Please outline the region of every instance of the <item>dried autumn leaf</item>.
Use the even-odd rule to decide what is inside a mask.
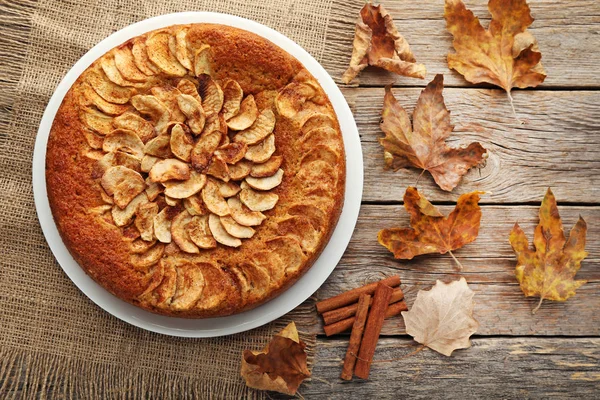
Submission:
[[[353,44],[353,51],[349,67],[342,77],[342,81],[348,85],[360,72],[369,65],[382,68],[400,75],[423,79],[427,73],[424,64],[417,64],[414,56],[410,49],[408,42],[400,35],[394,24],[393,19],[381,5],[375,6],[367,2],[361,10],[356,26],[355,36]]]
[[[307,365],[307,356],[305,352],[305,343],[300,340],[295,324],[291,321],[280,333],[276,334],[270,343],[261,352],[247,350],[243,351],[241,374],[246,381],[247,386],[258,389],[276,391],[293,396],[304,379],[311,377]]]
[[[404,196],[404,206],[410,215],[410,224],[413,228],[394,228],[381,230],[378,235],[378,242],[391,251],[396,259],[410,259],[421,254],[439,253],[444,254],[449,252],[459,266],[462,267],[453,254],[452,251],[460,248],[476,239],[478,234],[481,216],[481,212],[478,202],[480,198],[479,195],[485,193],[477,191],[461,195],[454,210],[446,217],[433,205],[413,187],[408,187]]]
[[[488,6],[492,19],[488,30],[484,29],[471,11],[467,9],[461,0],[445,0],[445,16],[447,28],[454,37],[453,45],[456,52],[448,55],[449,68],[454,69],[465,77],[471,83],[487,82],[503,88],[508,94],[513,112],[516,115],[510,90],[515,87],[521,88],[534,87],[542,83],[547,75],[540,61],[542,57],[535,38],[527,30],[534,20],[531,16],[529,7],[525,0],[490,0]]]
[[[472,317],[473,311],[473,299],[474,293],[468,286],[464,277],[457,281],[446,283],[437,280],[435,285],[429,291],[421,290],[417,293],[417,297],[410,311],[402,312],[406,327],[406,332],[414,338],[414,340],[444,355],[450,356],[453,350],[467,348],[471,346],[469,338],[479,328],[479,323]]]
[[[442,94],[443,86],[443,75],[437,75],[422,92],[413,113],[413,129],[407,113],[394,97],[389,86],[386,90],[380,126],[386,137],[379,139],[384,149],[386,167],[395,170],[409,166],[429,171],[440,188],[449,192],[458,185],[463,175],[467,173],[469,169],[481,163],[485,157],[486,151],[479,143],[475,142],[461,148],[453,148],[448,146],[445,141],[453,130],[450,120],[450,114],[445,105]]]
[[[588,254],[585,249],[587,226],[584,220],[580,217],[570,232],[569,239],[566,240],[555,197],[549,188],[539,210],[539,223],[534,232],[534,251],[530,248],[528,240],[520,226],[516,223],[510,234],[509,240],[517,256],[516,276],[522,290],[526,297],[540,297],[539,303],[531,313],[535,314],[544,299],[555,301],[565,301],[575,294],[576,289],[585,284],[586,280],[573,280],[580,267],[581,262]]]

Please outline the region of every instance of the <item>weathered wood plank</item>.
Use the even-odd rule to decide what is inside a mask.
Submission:
[[[465,268],[458,273],[455,264],[449,255],[427,255],[418,257],[410,261],[395,260],[392,254],[377,242],[377,232],[384,227],[408,226],[408,216],[402,206],[385,206],[363,205],[354,235],[342,260],[324,285],[317,292],[314,297],[321,300],[378,279],[383,275],[400,274],[408,305],[412,306],[418,290],[427,289],[433,285],[436,279],[448,281],[464,276],[475,293],[475,315],[481,325],[478,333],[485,335],[561,335],[584,336],[600,334],[600,324],[589,321],[598,321],[597,311],[600,307],[600,244],[597,239],[600,235],[600,207],[559,207],[567,232],[580,214],[588,221],[587,249],[589,254],[576,278],[589,280],[587,284],[578,289],[577,295],[565,302],[545,302],[537,314],[532,316],[531,311],[537,304],[537,299],[524,297],[514,276],[515,258],[508,242],[508,233],[517,220],[531,240],[539,208],[531,206],[484,206],[480,234],[476,241],[455,252]],[[313,309],[307,308],[307,312],[299,316],[298,323],[317,333],[322,334],[322,322]],[[385,322],[383,334],[394,335],[404,333],[403,320],[399,317]],[[448,213],[453,206],[441,206],[442,212]]]
[[[515,398],[598,398],[600,394],[600,338],[567,339],[545,338],[473,338],[471,348],[457,351],[449,358],[427,349],[397,361],[373,364],[369,380],[354,379],[350,382],[341,381],[339,377],[342,362],[347,346],[347,339],[337,340],[319,338],[312,381],[303,385],[299,390],[305,398],[347,399],[352,398],[367,399],[371,398],[386,399],[409,398],[414,399]],[[374,360],[388,360],[400,358],[414,351],[419,344],[409,339],[402,338],[381,338],[378,344]]]
[[[558,1],[534,0],[529,2],[535,20],[530,30],[538,40],[543,56],[542,60],[548,75],[545,82],[539,87],[599,87],[600,83],[597,76],[597,66],[600,61],[600,54],[595,50],[600,43],[597,33],[597,27],[600,22],[600,3],[594,0],[576,1],[562,0]],[[394,18],[399,31],[408,41],[418,62],[426,64],[429,76],[424,80],[402,77],[374,68],[368,68],[359,75],[360,84],[364,86],[381,86],[395,82],[399,86],[422,86],[437,73],[445,73],[448,86],[473,86],[457,73],[448,69],[446,58],[447,54],[452,51],[452,36],[447,32],[444,17],[444,0],[417,2],[409,0],[391,0],[385,2],[385,6]],[[335,10],[337,28],[334,36],[327,39],[335,41],[336,46],[335,51],[330,50],[328,54],[324,54],[323,64],[338,83],[350,60],[355,21],[363,2],[353,1],[344,4],[344,10]],[[487,10],[487,0],[469,0],[465,3],[483,22],[486,27],[490,16]]]
[[[472,169],[452,193],[441,191],[427,172],[419,181],[419,186],[431,201],[455,201],[460,193],[476,190],[491,192],[484,200],[488,203],[540,202],[548,186],[553,188],[559,202],[575,202],[596,203],[600,197],[600,132],[600,91],[522,91],[514,94],[518,114],[526,123],[518,125],[512,115],[505,94],[498,90],[474,89],[470,90],[447,88],[443,93],[455,130],[449,141],[455,146],[467,144],[478,140],[490,152],[485,167]],[[414,169],[402,169],[396,172],[383,170],[383,151],[377,140],[384,135],[378,126],[383,102],[384,90],[380,88],[345,89],[344,94],[352,107],[362,140],[365,173],[363,201],[401,201],[406,187],[415,184],[421,171]],[[414,88],[398,88],[393,91],[400,103],[411,115],[421,90]]]

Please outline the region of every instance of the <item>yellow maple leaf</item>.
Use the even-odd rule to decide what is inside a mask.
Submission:
[[[465,77],[471,83],[490,83],[505,89],[509,97],[513,112],[516,116],[512,97],[510,92],[512,88],[535,87],[544,81],[546,74],[541,62],[542,55],[535,39],[527,29],[533,22],[529,7],[525,0],[490,0],[488,5],[492,18],[488,30],[484,29],[472,12],[466,8],[462,0],[445,0],[445,16],[447,28],[454,38],[453,45],[456,52],[448,55],[449,68],[454,69]]]
[[[576,289],[585,284],[586,280],[574,280],[575,275],[580,268],[581,262],[588,254],[585,249],[587,225],[581,216],[571,231],[568,241],[565,237],[555,198],[552,192],[549,188],[540,206],[539,217],[540,221],[534,232],[534,250],[529,247],[528,240],[520,226],[516,223],[510,234],[509,240],[517,256],[516,277],[525,296],[530,297],[540,297],[539,303],[532,313],[536,312],[541,305],[543,300],[564,301],[575,294]]]

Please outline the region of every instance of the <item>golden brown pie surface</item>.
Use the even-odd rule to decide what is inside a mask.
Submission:
[[[232,314],[250,309],[281,293],[309,269],[328,241],[342,209],[345,179],[345,159],[342,137],[334,110],[318,82],[296,59],[264,38],[236,28],[210,24],[194,24],[168,27],[133,38],[99,58],[75,81],[58,111],[51,130],[47,149],[46,174],[49,201],[58,230],[71,254],[91,277],[119,298],[151,311],[167,315],[197,318]]]

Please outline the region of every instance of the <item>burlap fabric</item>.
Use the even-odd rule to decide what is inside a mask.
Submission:
[[[213,339],[181,339],[151,333],[131,326],[111,316],[89,301],[68,279],[55,260],[46,244],[36,217],[31,186],[31,163],[36,132],[44,109],[56,86],[72,65],[92,46],[113,32],[139,20],[171,12],[204,10],[230,13],[259,21],[294,39],[327,67],[336,76],[349,59],[354,16],[363,1],[311,0],[179,0],[91,1],[22,0],[0,2],[0,118],[0,398],[263,398],[265,393],[248,390],[239,375],[240,359],[243,348],[260,349],[278,329],[298,313],[307,311],[300,309],[271,324],[243,334]],[[315,338],[304,334],[312,363]]]

